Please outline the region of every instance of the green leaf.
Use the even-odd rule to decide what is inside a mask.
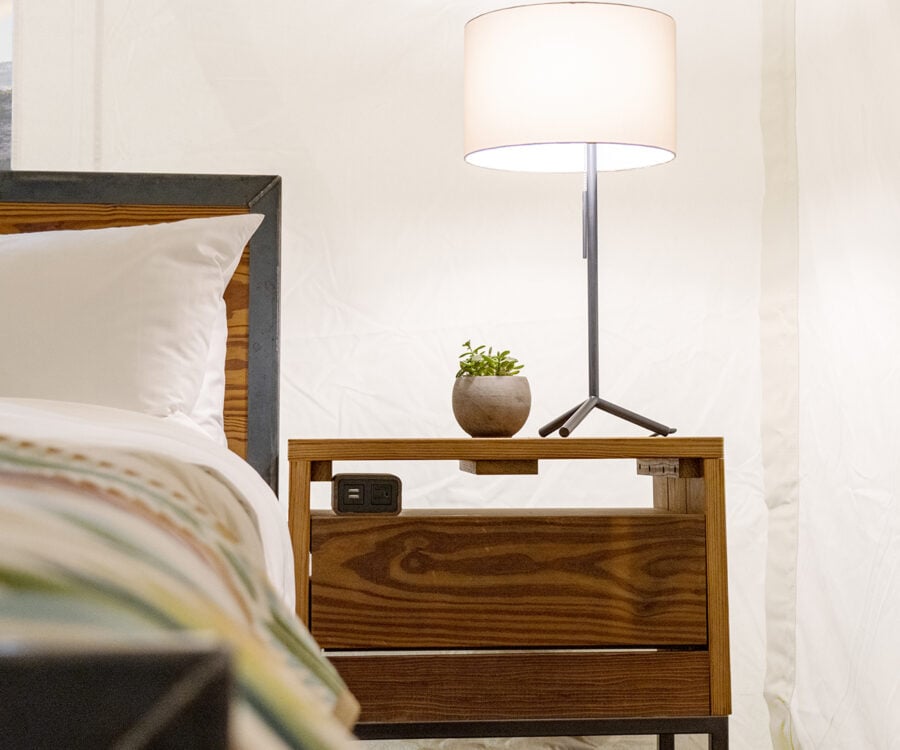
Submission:
[[[459,369],[456,376],[517,375],[523,368],[516,358],[510,357],[510,350],[499,350],[495,353],[492,346],[487,347],[483,344],[473,348],[470,339],[463,344],[464,351],[458,355],[459,363]]]

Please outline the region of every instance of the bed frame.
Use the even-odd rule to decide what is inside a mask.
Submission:
[[[245,251],[225,295],[228,317],[224,422],[230,449],[248,461],[277,493],[279,438],[279,303],[281,179],[275,176],[0,171],[0,234],[133,225],[252,212],[266,215]],[[127,730],[138,737],[152,736],[153,747],[187,750],[212,750],[225,746],[231,678],[230,655],[217,643],[196,643],[182,634],[131,650],[102,644],[72,652],[43,648],[19,652],[0,652],[0,684],[4,684],[6,698],[0,708],[0,734],[13,746],[111,746]],[[210,678],[197,692],[182,691],[179,705],[172,710],[171,688],[199,670]]]
[[[54,230],[126,226],[252,212],[266,216],[249,243],[225,295],[228,312],[228,335],[224,421],[230,449],[250,463],[277,493],[279,440],[279,302],[281,177],[246,175],[200,175],[14,171],[0,173],[0,234]]]

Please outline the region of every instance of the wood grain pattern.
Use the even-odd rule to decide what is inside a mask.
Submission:
[[[508,652],[456,654],[391,654],[349,655],[329,653],[329,657],[360,702],[362,722],[459,721],[519,719],[696,716],[709,714],[708,655],[702,651],[618,652],[565,651],[561,652]]]
[[[331,461],[313,461],[311,464],[311,481],[322,481],[331,482],[333,477],[333,467]]]
[[[538,475],[538,461],[533,459],[515,460],[486,460],[459,460],[459,467],[461,471],[477,475]]]
[[[564,439],[544,438],[481,439],[477,438],[443,439],[300,439],[288,440],[288,459],[377,461],[400,460],[439,460],[566,459],[614,459],[670,457],[675,458],[723,458],[723,439],[715,437],[697,438],[657,437],[653,438],[568,438]]]
[[[85,229],[146,224],[194,218],[247,213],[247,208],[236,206],[153,205],[30,203],[2,202],[0,206],[0,234],[70,229]]]
[[[615,646],[704,645],[706,641],[706,568],[705,525],[702,516],[620,511],[613,514],[546,512],[542,514],[404,514],[390,518],[313,513],[311,521],[311,630],[323,648],[449,648],[507,646]]]
[[[715,715],[726,715],[731,713],[731,692],[729,644],[728,587],[727,571],[724,463],[721,459],[704,460],[707,552],[708,621],[710,664],[710,712]]]
[[[294,556],[296,612],[301,621],[308,626],[309,620],[309,579],[310,505],[310,486],[311,466],[309,462],[301,461],[291,461],[289,465],[289,498],[288,521]]]
[[[228,448],[243,458],[246,457],[247,441],[248,389],[249,293],[250,265],[250,251],[245,248],[238,266],[224,294],[228,318],[228,337],[225,366],[225,396],[223,413],[225,432],[228,439]]]
[[[147,224],[197,218],[248,213],[248,208],[241,206],[145,205],[35,203],[0,202],[0,234],[47,231],[69,229],[86,229]],[[224,422],[229,448],[242,457],[246,457],[248,403],[247,396],[247,366],[249,286],[249,253],[246,249],[237,271],[225,293],[225,299],[228,312],[228,339],[226,359],[226,389],[224,409]]]
[[[681,479],[664,476],[654,476],[653,481],[653,495],[655,508],[681,513],[705,513],[705,486],[703,478],[695,478]]]

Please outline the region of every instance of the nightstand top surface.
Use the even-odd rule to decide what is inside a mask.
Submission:
[[[389,438],[293,439],[288,441],[288,460],[315,461],[348,460],[438,460],[549,459],[707,458],[722,459],[724,454],[724,443],[722,437],[642,437],[638,438],[419,438]]]

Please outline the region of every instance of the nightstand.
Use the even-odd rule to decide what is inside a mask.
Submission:
[[[657,734],[660,748],[672,748],[674,733],[706,733],[714,750],[727,748],[731,704],[728,630],[723,445],[721,438],[525,439],[481,439],[289,440],[290,468],[290,526],[295,554],[298,613],[361,703],[358,737],[461,737],[614,734]],[[563,459],[636,461],[637,472],[652,478],[647,507],[525,510],[406,510],[397,516],[309,511],[311,481],[331,481],[336,461],[371,461],[373,471],[389,471],[392,460],[458,461],[461,469],[476,474],[537,473],[539,462]]]

